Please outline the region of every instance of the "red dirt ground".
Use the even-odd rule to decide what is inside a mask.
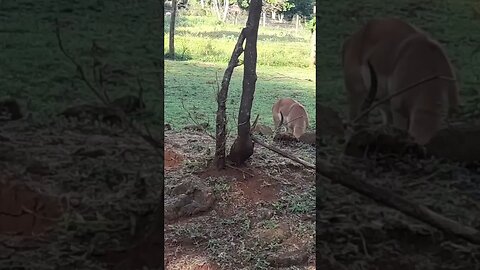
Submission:
[[[255,226],[264,227],[258,223],[270,219],[275,212],[270,205],[281,200],[284,189],[289,190],[290,186],[285,186],[284,181],[296,186],[300,180],[306,184],[312,180],[299,177],[297,170],[303,169],[298,166],[291,167],[289,163],[278,165],[285,170],[285,175],[281,175],[275,170],[270,171],[268,166],[263,163],[257,164],[253,163],[240,167],[227,166],[224,170],[217,170],[213,164],[205,168],[205,162],[198,162],[200,165],[185,171],[178,171],[184,177],[192,177],[195,181],[204,182],[216,193],[216,201],[211,209],[205,212],[165,222],[167,238],[165,244],[165,269],[203,270],[236,269],[231,267],[223,268],[217,262],[214,254],[221,249],[225,249],[227,258],[236,256],[231,249],[222,247],[212,251],[206,247],[208,241],[222,245],[228,245],[228,230],[240,228],[238,224],[225,224],[216,221],[233,219],[241,214],[245,216]],[[173,179],[177,180],[177,172],[183,160],[197,160],[207,161],[197,151],[198,147],[193,150],[188,147],[183,148],[187,139],[181,134],[174,134],[165,138],[174,143],[166,143],[165,150],[165,177],[176,175]],[[301,254],[305,253],[303,246],[312,244],[307,242],[309,238],[292,229],[292,225],[290,221],[283,220],[278,222],[272,221],[274,225],[278,223],[286,231],[293,234],[282,240],[290,246],[296,246],[292,252],[298,250]],[[310,255],[308,261],[291,263],[309,269],[314,269],[314,261]],[[256,233],[252,227],[251,232],[241,234],[248,241],[261,241],[256,238]],[[204,143],[201,136],[196,135],[195,144],[203,143],[208,144],[208,140]],[[278,261],[265,253],[269,260]],[[171,232],[176,230],[179,234],[177,236]],[[291,254],[285,248],[286,256]],[[192,241],[191,233],[196,235]],[[271,155],[265,155],[268,159]],[[225,263],[221,258],[220,262]]]
[[[38,194],[24,186],[18,184],[0,183],[0,234],[10,234],[30,236],[42,233],[49,229],[61,215],[61,204],[53,198]]]
[[[237,179],[237,181],[233,181],[233,192],[240,191],[244,198],[248,200],[252,204],[262,201],[267,202],[277,200],[279,189],[275,186],[267,183],[266,181],[271,180],[270,178],[259,170],[252,168],[247,169],[241,168],[228,167],[221,171],[219,171],[215,168],[211,167],[198,175],[203,178],[210,177],[229,177],[233,179]]]
[[[176,152],[169,147],[165,145],[164,156],[164,169],[167,171],[175,170],[181,167],[182,164],[184,159],[184,156]]]

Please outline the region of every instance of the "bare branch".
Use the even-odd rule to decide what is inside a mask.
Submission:
[[[254,130],[257,124],[259,118],[259,114],[258,113],[251,127],[251,132]]]
[[[216,116],[216,140],[215,161],[217,169],[223,169],[225,165],[225,150],[227,134],[226,133],[227,118],[226,113],[226,102],[228,94],[228,90],[231,78],[235,67],[238,66],[239,61],[238,59],[243,52],[243,45],[246,37],[245,34],[245,27],[241,32],[238,38],[228,65],[225,71],[222,81],[220,90],[218,90],[218,77],[217,80],[217,97],[216,97],[218,106]]]
[[[316,172],[321,175],[329,179],[333,182],[339,184],[368,197],[380,203],[397,210],[407,215],[446,232],[457,236],[475,244],[480,244],[480,232],[472,227],[465,226],[453,220],[443,216],[431,210],[427,207],[421,204],[416,204],[395,194],[388,190],[374,186],[353,175],[344,168],[330,164],[325,161],[317,159],[316,164]]]
[[[435,75],[428,77],[410,85],[404,88],[399,90],[388,96],[382,99],[374,104],[369,108],[365,111],[364,111],[351,122],[351,124],[358,122],[361,118],[365,117],[368,113],[378,106],[388,101],[394,97],[399,95],[423,83],[436,79],[442,79],[451,81],[455,81],[455,79],[448,77],[436,75]]]
[[[135,125],[128,119],[126,115],[122,110],[118,109],[117,112],[118,117],[121,119],[122,123],[126,124],[131,130],[142,138],[148,143],[152,146],[162,160],[163,160],[163,142],[155,140],[146,126],[145,126],[148,132],[148,135],[145,135],[135,127]],[[81,78],[92,92],[106,105],[109,105],[108,101],[103,97],[99,93],[87,79],[83,70],[82,66],[76,62],[74,58],[67,53],[64,48],[62,42],[60,35],[60,29],[59,25],[58,18],[55,19],[56,27],[56,34],[59,47],[62,52],[77,68],[77,70],[80,74]]]
[[[183,99],[181,101],[182,107],[187,113],[189,117],[195,124],[195,125],[200,126],[200,125],[194,118],[191,113],[185,106]],[[203,129],[203,132],[208,136],[213,139],[215,139],[215,136],[211,135],[206,129]]]
[[[63,46],[62,41],[60,35],[60,28],[58,20],[58,18],[55,18],[56,30],[56,35],[59,47],[63,54],[76,66],[77,70],[80,75],[82,80],[85,82],[88,87],[103,103],[107,105],[109,103],[108,102],[99,92],[88,80],[85,75],[85,74],[81,65],[77,63],[73,57],[67,53]]]

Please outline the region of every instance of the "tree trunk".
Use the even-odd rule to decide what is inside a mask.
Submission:
[[[238,61],[239,56],[243,53],[243,44],[245,40],[245,27],[241,32],[238,39],[227,68],[225,71],[220,90],[217,96],[217,102],[218,106],[216,118],[216,142],[215,163],[218,170],[224,169],[225,165],[225,156],[226,134],[226,127],[227,123],[226,114],[226,103],[229,85],[234,69],[238,65],[239,59]]]
[[[299,23],[299,16],[297,13],[295,16],[295,32],[298,33]]]
[[[264,11],[263,14],[262,19],[263,17],[262,22],[263,27],[267,26],[266,25],[266,11]]]
[[[177,0],[172,0],[172,10],[170,23],[170,27],[169,46],[169,56],[173,59],[175,59],[174,37],[175,31],[175,26],[177,7]]]
[[[316,64],[316,28],[315,26],[311,39],[311,60],[313,65],[315,66]]]
[[[204,9],[205,7],[205,0],[200,0],[201,8]]]
[[[315,19],[315,23],[313,32],[311,42],[312,43],[311,54],[312,62],[315,67],[316,63],[316,21]],[[313,16],[316,16],[316,7],[314,4],[313,9]]]
[[[262,0],[251,0],[249,8],[249,13],[245,31],[246,40],[244,60],[244,67],[243,88],[238,119],[238,135],[230,150],[229,158],[238,165],[243,164],[253,153],[253,143],[250,132],[250,119],[251,111],[254,95],[257,76],[256,73],[257,51],[256,47],[257,43],[258,31],[262,6]]]
[[[224,9],[223,18],[223,22],[226,22],[227,17],[229,8],[229,0],[224,0]]]
[[[214,11],[214,12],[216,15],[218,20],[221,20],[221,16],[219,8],[219,4],[218,0],[213,0],[212,3],[212,7]]]

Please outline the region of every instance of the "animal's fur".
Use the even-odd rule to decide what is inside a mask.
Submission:
[[[343,64],[345,83],[349,105],[349,116],[351,120],[359,115],[363,102],[367,96],[371,81],[371,74],[366,62],[370,62],[377,76],[378,84],[376,99],[382,99],[425,78],[435,75],[447,77],[455,79],[455,74],[448,58],[441,45],[419,29],[401,20],[391,18],[371,20],[343,43]],[[415,139],[418,144],[425,144],[441,128],[448,112],[456,111],[459,104],[458,87],[456,82],[438,78],[418,85],[397,96],[379,107],[385,115],[384,121],[397,127],[408,131]]]
[[[293,133],[294,137],[298,139],[305,133],[308,126],[308,114],[305,109],[304,106],[295,100],[290,98],[282,98],[275,103],[272,108],[272,113],[275,129],[282,125],[286,125],[288,132]]]

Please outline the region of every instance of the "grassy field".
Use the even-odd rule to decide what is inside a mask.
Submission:
[[[209,122],[212,129],[215,125],[215,115],[217,107],[216,98],[216,73],[220,84],[222,78],[225,65],[213,63],[204,63],[195,61],[183,62],[166,61],[165,66],[166,71],[165,82],[165,122],[171,124],[173,128],[179,128],[193,123],[187,111],[199,122]],[[259,122],[269,125],[273,125],[271,114],[271,108],[276,99],[283,97],[293,97],[305,105],[310,116],[312,129],[315,127],[315,86],[313,69],[309,73],[304,69],[296,68],[260,66],[257,71],[258,78],[252,112],[252,117],[260,115]],[[230,129],[235,128],[241,94],[243,73],[240,67],[235,72],[231,82],[227,104],[227,110]]]
[[[113,98],[126,94],[137,94],[136,73],[141,75],[147,107],[145,121],[160,127],[160,96],[158,88],[160,71],[154,64],[160,62],[159,50],[161,30],[158,26],[159,20],[158,4],[154,1],[148,1],[140,5],[132,1],[102,2],[88,0],[86,1],[75,1],[66,6],[60,1],[38,1],[33,4],[29,1],[0,2],[0,74],[1,96],[10,96],[18,99],[24,106],[26,110],[34,113],[34,117],[46,119],[59,112],[69,105],[92,102],[98,102],[97,98],[93,95],[84,82],[78,79],[75,66],[61,53],[56,39],[54,19],[58,18],[61,28],[61,35],[65,49],[84,67],[87,77],[91,80],[92,59],[90,52],[93,40],[107,52],[100,59],[114,68],[131,74],[122,77],[109,87],[109,96]]]
[[[184,59],[193,59],[188,61],[165,61],[165,122],[171,124],[173,128],[180,128],[193,123],[187,111],[200,122],[209,122],[212,129],[215,122],[217,78],[219,85],[242,25],[219,25],[207,17],[181,17],[177,28],[176,45],[178,55],[184,54]],[[315,115],[315,84],[314,79],[315,73],[313,67],[309,67],[309,35],[307,30],[298,35],[287,34],[285,29],[276,28],[260,27],[258,46],[259,51],[257,71],[258,79],[252,113],[253,118],[260,113],[260,122],[272,125],[271,114],[271,108],[276,99],[283,97],[294,97],[307,107],[308,112],[311,116]],[[239,106],[242,87],[243,66],[236,68],[230,85],[227,106],[230,128],[234,127]],[[168,34],[165,38],[165,50],[168,51]],[[315,126],[315,118],[311,117],[312,130]]]
[[[176,26],[175,46],[176,50],[176,55],[181,59],[191,59],[204,62],[228,62],[241,29],[246,26],[244,22],[238,24],[222,23],[218,22],[216,18],[205,16],[183,16],[180,12]],[[268,25],[265,27],[260,26],[258,40],[258,65],[301,67],[310,67],[309,59],[310,49],[309,43],[310,39],[310,34],[309,30],[299,28],[297,34],[293,28],[273,27]],[[169,24],[169,17],[166,17],[165,24],[165,39],[164,48],[166,53],[168,52]]]

